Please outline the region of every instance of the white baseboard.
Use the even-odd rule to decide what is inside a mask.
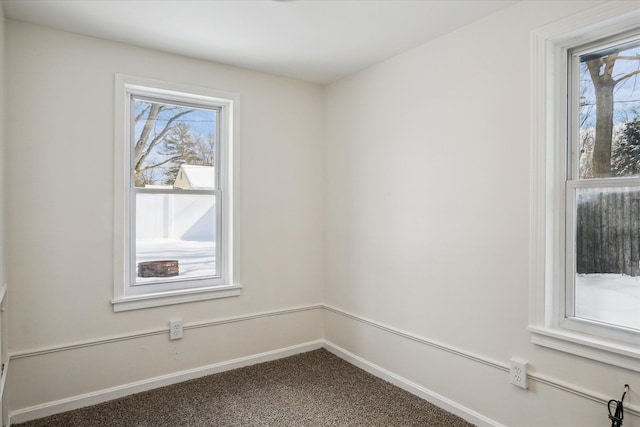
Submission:
[[[330,342],[325,341],[324,347],[333,354],[356,366],[375,376],[395,385],[402,389],[419,397],[463,419],[480,427],[505,427],[505,426],[487,417],[461,405],[449,399],[423,387],[374,364]]]
[[[19,423],[97,404],[145,391],[209,375],[269,361],[275,360],[301,353],[323,348],[324,340],[317,340],[310,342],[240,358],[165,375],[102,390],[16,410],[9,413],[9,426],[13,423]]]
[[[354,314],[332,306],[324,305],[326,311],[369,326],[398,337],[446,352],[457,357],[462,357],[506,373],[509,373],[509,364],[505,362],[494,360],[482,355],[478,354],[421,336],[366,318]],[[610,397],[601,394],[581,387],[577,385],[564,382],[556,378],[535,372],[531,372],[527,374],[530,380],[596,403],[606,407]],[[640,406],[625,402],[624,414],[640,417]],[[490,420],[490,425],[499,425]],[[422,397],[421,393],[416,394]],[[450,412],[456,413],[451,409]]]
[[[97,404],[129,395],[224,371],[278,359],[324,347],[335,355],[368,372],[432,403],[474,424],[484,427],[503,427],[501,424],[455,402],[378,366],[323,339],[319,339],[293,346],[161,376],[119,386],[15,410],[8,413],[9,424],[23,422],[63,412]],[[508,364],[497,361],[415,335],[351,314],[330,306],[311,306],[283,311],[259,314],[199,324],[189,325],[190,328],[205,327],[263,317],[322,308],[331,312],[407,339],[474,361],[501,371],[508,372]],[[79,343],[60,347],[33,350],[12,354],[10,360],[38,356],[45,354],[70,350],[164,333],[164,330]],[[607,397],[601,395],[538,373],[531,373],[528,378],[534,381],[603,405],[607,404]],[[640,416],[640,406],[625,403],[625,415]]]
[[[133,394],[213,374],[256,364],[275,360],[324,347],[333,354],[377,377],[389,382],[417,396],[480,427],[504,427],[503,425],[444,397],[376,365],[330,342],[323,340],[317,340],[302,344],[187,370],[148,379],[115,387],[29,407],[9,412],[9,425],[28,421],[113,400]]]

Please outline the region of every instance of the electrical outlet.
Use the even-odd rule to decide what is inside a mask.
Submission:
[[[516,359],[510,359],[510,383],[524,389],[528,389],[527,372],[527,362],[522,360]]]
[[[179,319],[177,320],[173,320],[169,322],[169,336],[170,340],[175,340],[184,338],[183,337],[183,326],[182,321],[183,320]]]

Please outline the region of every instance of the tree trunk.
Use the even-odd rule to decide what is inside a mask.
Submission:
[[[617,53],[600,58],[593,59],[586,62],[595,89],[596,109],[596,128],[593,152],[593,173],[595,178],[611,177],[611,157],[613,133],[614,91],[617,82],[612,78],[613,67],[618,55]]]
[[[596,102],[597,106],[596,113],[596,128],[593,156],[593,169],[595,178],[611,177],[611,156],[612,150],[613,128],[614,95],[613,94],[614,85],[607,84],[596,88]]]

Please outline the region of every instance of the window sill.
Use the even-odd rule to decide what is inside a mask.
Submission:
[[[532,333],[531,340],[535,344],[598,361],[640,373],[640,346],[635,346],[627,344],[614,343],[589,335],[571,332],[563,330],[547,328],[529,327],[530,332]]]
[[[192,302],[214,299],[238,296],[241,294],[242,285],[237,284],[230,286],[222,286],[167,292],[157,293],[116,298],[112,299],[113,311],[117,312],[171,305]]]

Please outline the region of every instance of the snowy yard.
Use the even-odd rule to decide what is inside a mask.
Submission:
[[[148,261],[165,260],[179,260],[179,275],[172,278],[177,279],[193,278],[207,276],[212,276],[216,274],[216,269],[215,242],[211,241],[195,241],[164,239],[159,239],[155,240],[142,240],[137,242],[136,253],[136,263]],[[148,278],[136,277],[136,283],[144,283],[158,280],[158,278]]]
[[[582,318],[623,326],[634,329],[640,330],[640,277],[634,277],[618,274],[582,274],[577,276],[576,285],[576,316]]]

